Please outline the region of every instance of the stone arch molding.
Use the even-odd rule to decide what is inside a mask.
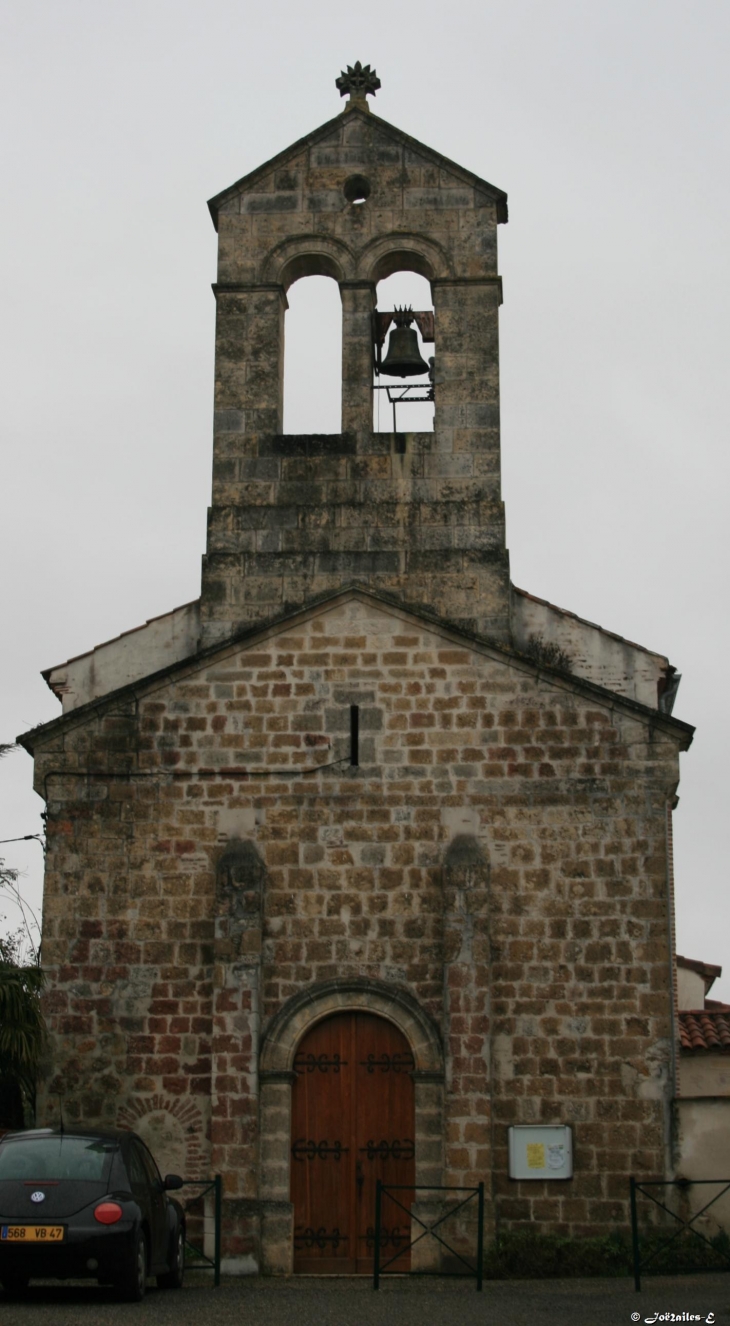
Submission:
[[[370,281],[374,284],[398,271],[411,270],[431,280],[453,277],[452,264],[445,250],[439,243],[416,232],[393,232],[375,238],[364,247],[358,258],[357,271],[358,278]]]
[[[291,1099],[294,1075],[293,1062],[298,1044],[309,1029],[324,1018],[339,1012],[365,1011],[382,1017],[400,1028],[411,1046],[415,1062],[415,1159],[417,1184],[440,1185],[443,1173],[444,1099],[443,1051],[438,1030],[411,995],[377,980],[341,978],[316,986],[290,999],[271,1021],[262,1039],[260,1054],[260,1174],[262,1270],[271,1273],[291,1273],[293,1262],[293,1208],[290,1199]]]
[[[310,275],[326,275],[337,281],[366,280],[374,284],[397,271],[412,270],[430,280],[451,278],[454,274],[452,263],[443,246],[436,241],[416,232],[403,231],[375,237],[357,254],[343,241],[334,237],[315,234],[300,235],[282,240],[270,250],[262,265],[262,282],[282,285],[285,291],[297,280]]]
[[[117,1126],[137,1132],[149,1146],[162,1173],[175,1171],[185,1178],[204,1178],[209,1167],[206,1120],[197,1104],[188,1097],[171,1097],[163,1093],[155,1093],[149,1096],[135,1096],[120,1104],[117,1113]]]
[[[291,1074],[298,1044],[309,1029],[324,1018],[338,1012],[366,1011],[380,1016],[396,1025],[406,1037],[412,1049],[418,1075],[443,1076],[443,1054],[439,1032],[411,995],[381,982],[364,978],[340,978],[309,989],[291,998],[274,1017],[263,1037],[260,1055],[260,1071],[263,1078],[268,1073]]]
[[[262,278],[263,282],[283,285],[285,292],[296,281],[306,276],[319,275],[329,276],[339,283],[353,278],[355,270],[355,259],[350,249],[344,242],[333,237],[312,234],[287,238],[276,245],[269,253],[263,263]]]

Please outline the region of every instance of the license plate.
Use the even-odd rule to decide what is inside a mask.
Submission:
[[[1,1225],[0,1230],[0,1240],[10,1242],[27,1243],[58,1242],[64,1240],[64,1227],[48,1225]]]

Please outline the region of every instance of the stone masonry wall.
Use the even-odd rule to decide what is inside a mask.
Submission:
[[[597,1233],[627,1220],[628,1174],[662,1175],[671,1031],[664,808],[676,785],[680,726],[536,669],[356,594],[339,601],[86,713],[69,715],[36,746],[37,789],[48,798],[48,842],[43,952],[54,1053],[42,1102],[43,1119],[54,1118],[54,1090],[64,1090],[67,1121],[127,1121],[175,1107],[199,1173],[221,1171],[226,1185],[228,1255],[260,1257],[258,1051],[262,1033],[290,997],[336,977],[369,978],[407,992],[439,1029],[445,1056],[443,1183],[488,1184],[491,1219],[580,1234]],[[575,1178],[567,1184],[517,1183],[507,1178],[507,1124],[532,1121],[565,1122],[574,1126]],[[360,766],[349,766],[349,705],[360,706]]]

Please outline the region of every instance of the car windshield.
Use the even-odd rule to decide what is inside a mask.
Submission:
[[[113,1140],[64,1135],[47,1137],[21,1138],[7,1141],[0,1145],[0,1180],[84,1180],[101,1182],[106,1179],[116,1144]]]

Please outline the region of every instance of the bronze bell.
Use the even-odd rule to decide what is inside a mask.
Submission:
[[[410,326],[414,319],[412,308],[394,309],[395,327],[390,334],[386,356],[380,366],[380,371],[384,374],[401,377],[418,376],[429,372],[428,365],[421,356],[418,346],[418,336],[416,330]]]

